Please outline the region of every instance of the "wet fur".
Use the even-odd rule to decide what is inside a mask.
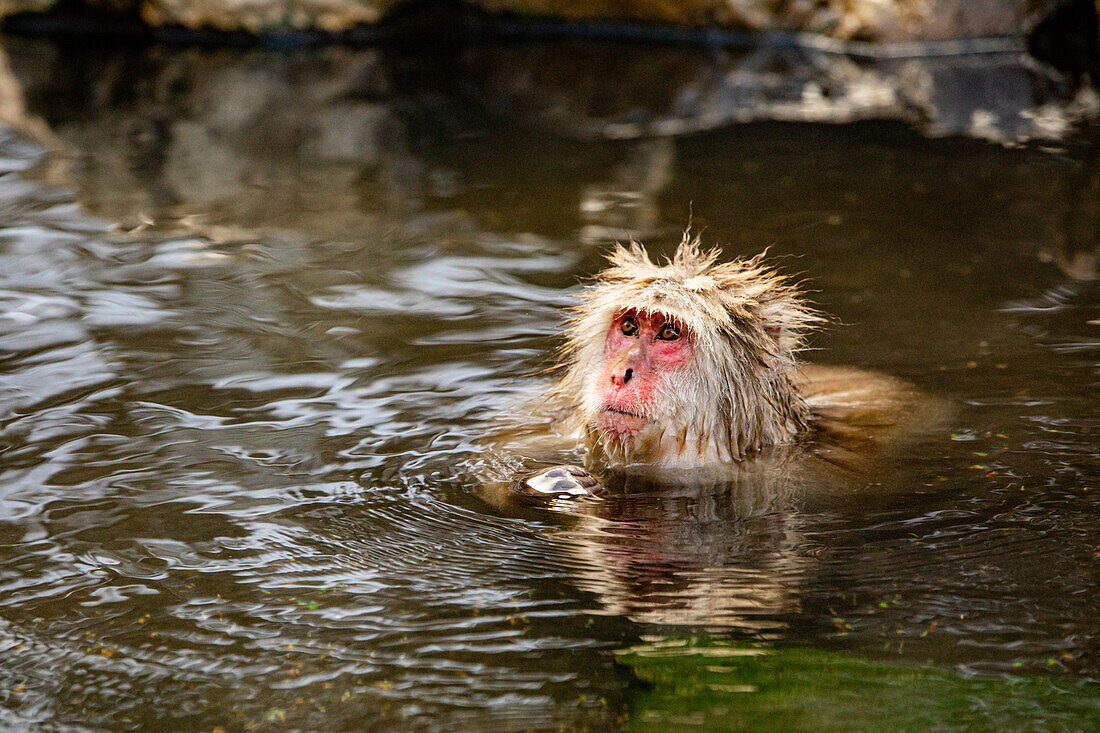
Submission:
[[[646,463],[667,467],[695,468],[736,462],[763,448],[791,442],[812,427],[811,411],[793,380],[805,339],[824,319],[806,303],[792,282],[762,263],[762,257],[719,263],[720,250],[702,251],[698,238],[686,233],[674,256],[663,264],[654,263],[638,243],[616,247],[609,256],[610,265],[581,296],[562,351],[564,375],[552,390],[551,401],[571,407],[571,422],[590,452],[608,465]],[[612,320],[626,307],[670,317],[685,325],[692,333],[694,356],[670,388],[662,390],[649,406],[650,424],[638,434],[625,439],[603,435],[594,426],[601,405],[597,383],[604,361],[604,345]]]

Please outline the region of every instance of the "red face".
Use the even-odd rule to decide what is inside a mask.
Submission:
[[[642,429],[648,423],[658,391],[666,378],[684,366],[691,357],[691,340],[687,329],[677,321],[662,315],[627,310],[615,315],[607,335],[605,349],[605,365],[600,377],[599,385],[603,406],[597,417],[597,425],[602,431],[626,437]]]

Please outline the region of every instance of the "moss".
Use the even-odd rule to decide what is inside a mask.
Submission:
[[[944,669],[904,666],[811,649],[763,649],[698,639],[670,640],[626,650],[618,659],[648,685],[631,703],[627,730],[727,730],[834,731],[875,730],[905,731],[996,730],[1076,731],[1094,729],[1100,714],[1100,685],[1086,681],[1036,677],[972,678]]]

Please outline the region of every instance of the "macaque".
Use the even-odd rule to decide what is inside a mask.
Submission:
[[[698,239],[686,235],[671,260],[659,265],[637,243],[611,251],[610,265],[581,296],[561,351],[561,377],[518,410],[478,458],[484,499],[499,509],[515,508],[522,495],[537,496],[565,522],[562,530],[547,533],[557,549],[569,555],[577,586],[595,594],[607,611],[649,623],[691,624],[759,631],[777,629],[801,607],[801,588],[816,566],[808,538],[818,511],[855,501],[862,512],[908,486],[892,479],[886,459],[910,443],[906,440],[940,422],[944,405],[901,380],[856,369],[807,365],[798,359],[809,334],[826,322],[789,280],[757,258],[719,262],[719,251],[701,251]]]
[[[510,430],[501,442],[511,451],[535,458],[578,456],[582,465],[558,465],[533,472],[517,484],[524,493],[571,496],[599,493],[609,476],[643,477],[656,482],[740,482],[763,469],[786,477],[773,486],[805,485],[808,474],[858,471],[931,404],[914,387],[896,379],[859,370],[801,364],[799,357],[808,336],[826,320],[808,304],[793,282],[756,258],[719,262],[720,250],[702,251],[698,238],[686,233],[673,257],[663,264],[654,263],[641,245],[617,246],[609,256],[610,265],[581,296],[561,353],[562,376],[525,414],[530,424]]]

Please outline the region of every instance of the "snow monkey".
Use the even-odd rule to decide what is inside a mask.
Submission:
[[[812,533],[818,512],[853,503],[863,512],[910,489],[908,473],[890,470],[891,457],[908,458],[909,438],[939,422],[943,404],[901,380],[856,369],[807,365],[799,361],[809,335],[825,322],[792,282],[759,257],[724,261],[717,250],[705,251],[687,234],[670,260],[655,262],[637,243],[612,250],[609,265],[581,295],[561,348],[558,381],[549,384],[530,380],[539,394],[508,415],[508,423],[475,458],[483,498],[499,510],[514,511],[532,494],[557,515],[562,528],[548,530],[549,552],[563,552],[577,586],[594,594],[607,611],[647,623],[695,624],[759,631],[781,627],[802,602],[801,586],[815,568]]]
[[[585,466],[560,465],[536,471],[519,483],[521,491],[556,495],[597,493],[601,488],[599,476],[611,473],[642,474],[666,481],[743,480],[747,470],[764,463],[790,465],[799,453],[836,468],[858,470],[864,457],[898,433],[904,416],[918,413],[923,398],[913,386],[889,377],[851,369],[803,365],[799,358],[807,337],[826,319],[808,304],[794,282],[763,262],[763,256],[720,262],[720,250],[703,251],[698,238],[686,233],[672,259],[656,264],[639,244],[619,245],[608,256],[610,264],[581,295],[561,351],[561,378],[528,412],[532,425],[512,431],[505,440],[514,452],[572,457]]]

